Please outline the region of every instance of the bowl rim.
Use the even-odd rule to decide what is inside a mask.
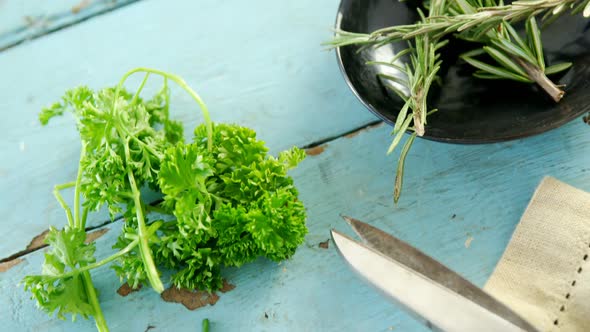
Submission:
[[[432,141],[454,144],[476,145],[481,144],[488,144],[504,142],[516,140],[539,135],[557,129],[566,124],[573,121],[586,113],[590,112],[590,104],[586,107],[582,107],[566,116],[559,118],[550,125],[534,127],[534,129],[529,130],[524,134],[517,133],[509,135],[499,136],[488,138],[461,138],[434,136],[428,135],[428,129],[424,136],[418,136],[418,138],[426,139]],[[386,117],[370,103],[361,96],[350,79],[343,62],[340,47],[335,47],[335,53],[340,71],[347,85],[362,105],[378,118],[390,126],[394,126],[395,122]],[[343,16],[342,12],[345,1],[352,1],[350,0],[340,0],[336,15],[334,37],[341,26]],[[409,129],[405,131],[409,134],[412,133]]]

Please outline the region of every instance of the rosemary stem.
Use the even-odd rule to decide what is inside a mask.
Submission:
[[[566,93],[562,90],[553,82],[547,77],[541,69],[534,66],[519,58],[515,57],[516,60],[523,69],[527,72],[528,76],[538,84],[555,102],[559,102],[564,95]]]

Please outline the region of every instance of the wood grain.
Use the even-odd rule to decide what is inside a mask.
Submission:
[[[347,88],[337,66],[333,52],[325,52],[320,44],[330,37],[338,1],[300,1],[282,2],[267,0],[252,3],[241,1],[184,1],[174,2],[154,0],[133,4],[0,53],[0,117],[0,196],[0,212],[4,224],[12,232],[0,234],[0,259],[26,248],[27,244],[49,226],[63,224],[65,215],[51,194],[53,185],[70,181],[75,178],[79,149],[79,141],[71,116],[59,118],[42,128],[36,118],[41,108],[59,99],[66,89],[84,84],[96,89],[116,84],[125,71],[138,66],[155,67],[181,75],[203,98],[208,105],[214,120],[236,123],[254,128],[274,153],[295,145],[302,146],[346,132],[374,121],[375,117],[365,110]],[[184,121],[188,138],[195,125],[201,121],[200,112],[192,100],[179,89],[173,89],[171,116]],[[105,212],[92,216],[88,225],[102,224],[108,218]],[[140,76],[128,84],[130,88],[137,87]],[[158,87],[156,79],[148,88],[152,91]]]
[[[291,260],[278,264],[262,259],[241,268],[224,269],[224,277],[237,288],[222,294],[216,304],[189,311],[182,304],[165,302],[147,287],[123,297],[116,293],[120,283],[112,271],[104,267],[92,273],[111,331],[195,331],[203,318],[210,318],[213,331],[423,331],[427,330],[356,277],[341,260],[329,239],[329,229],[335,228],[351,234],[338,215],[345,214],[367,221],[413,244],[481,286],[489,277],[539,181],[548,174],[584,190],[590,190],[590,128],[580,120],[539,136],[500,144],[463,146],[416,140],[406,162],[406,176],[401,201],[395,206],[391,197],[397,155],[385,156],[391,128],[379,125],[329,142],[325,140],[375,121],[346,88],[331,52],[323,52],[319,44],[328,38],[338,1],[283,1],[261,0],[256,2],[211,0],[175,2],[152,0],[134,4],[20,45],[0,53],[0,211],[4,231],[0,236],[0,259],[22,249],[50,225],[64,225],[63,213],[51,195],[52,185],[74,179],[80,145],[70,117],[58,119],[42,129],[35,118],[40,108],[58,99],[65,89],[84,83],[94,88],[114,84],[122,73],[135,66],[152,66],[182,75],[206,100],[216,121],[234,122],[255,128],[274,153],[291,146],[318,146],[292,174],[308,212],[309,233],[305,242]],[[5,331],[94,331],[93,321],[63,322],[38,310],[18,283],[25,275],[40,272],[44,249],[39,249],[0,271],[0,321]],[[173,91],[173,116],[186,122],[187,134],[201,119],[191,100],[177,89]],[[107,256],[122,225],[118,222],[102,228],[111,230],[96,239],[98,258]],[[99,212],[90,221],[93,226],[104,221],[107,215]],[[9,4],[17,1],[0,0],[0,9]]]
[[[277,264],[262,259],[238,269],[225,269],[224,276],[237,287],[221,296],[216,304],[190,312],[178,304],[164,303],[157,294],[146,287],[123,298],[115,293],[119,285],[113,272],[105,268],[92,273],[99,291],[105,314],[112,330],[144,331],[150,324],[157,330],[193,331],[203,318],[209,318],[216,330],[297,331],[389,331],[391,327],[399,331],[428,331],[419,324],[364,283],[349,270],[331,245],[326,250],[318,246],[329,238],[329,229],[334,228],[352,234],[338,214],[346,214],[370,223],[407,241],[456,270],[478,285],[483,285],[500,257],[536,186],[545,175],[550,175],[585,190],[590,190],[589,163],[589,128],[581,120],[536,137],[503,144],[463,146],[417,140],[408,158],[404,194],[396,207],[391,197],[395,156],[384,156],[391,128],[384,126],[370,129],[350,138],[343,137],[330,143],[320,155],[310,156],[292,173],[308,212],[309,233],[305,242],[291,260]],[[0,312],[0,318],[9,330],[27,330],[40,329],[52,331],[94,330],[92,323],[87,321],[72,323],[49,318],[37,310],[24,292],[14,285],[26,274],[40,271],[42,252],[36,252],[25,257],[25,261],[0,275],[0,291],[8,296],[0,297],[0,306],[11,309]],[[121,224],[108,225],[113,229],[97,240],[99,258],[107,255]],[[470,246],[466,249],[465,242],[471,238]],[[133,320],[129,320],[129,312],[133,312]]]
[[[0,0],[0,51],[29,40],[42,36],[46,34],[69,26],[90,18],[132,3],[139,0],[54,0],[50,1],[40,0]]]

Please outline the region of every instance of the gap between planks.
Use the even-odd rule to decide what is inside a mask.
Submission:
[[[19,259],[23,256],[36,251],[44,248],[48,246],[44,241],[45,237],[49,230],[44,230],[43,232],[33,238],[24,250],[19,251],[7,257],[0,259],[0,265],[6,263]],[[100,229],[111,223],[117,222],[124,217],[120,216],[112,220],[105,221],[98,225],[90,226],[85,229],[88,232],[94,232],[87,235],[87,241],[91,242],[103,235],[107,232]],[[155,202],[151,204],[156,204],[160,202]]]
[[[328,143],[343,138],[353,138],[363,132],[382,126],[385,123],[381,120],[376,120],[340,134],[325,138],[306,145],[299,148],[306,150],[307,155],[318,155],[323,152]],[[25,249],[3,258],[0,258],[0,264],[10,262],[14,260],[21,260],[21,257],[25,256],[31,253],[44,248],[48,245],[43,243],[44,237],[47,232],[47,229],[40,234],[34,237]],[[109,224],[117,222],[123,219],[121,215],[112,220],[108,220],[94,226],[90,226],[86,228],[87,233],[104,227]],[[160,204],[163,200],[156,200],[158,201],[151,202],[150,205]]]
[[[300,147],[301,149],[308,150],[324,145],[329,142],[334,141],[343,137],[352,138],[364,131],[371,130],[371,129],[379,127],[385,123],[381,120],[376,120],[350,130],[346,132],[325,138]]]
[[[49,26],[31,34],[20,37],[0,47],[0,52],[4,51],[19,45],[27,41],[33,40],[58,31],[62,30],[91,19],[111,12],[122,8],[140,1],[141,0],[128,0],[122,3],[115,2],[111,5],[107,5],[93,13],[87,16],[81,14],[83,10],[92,5],[92,1],[85,1],[83,0],[79,3],[66,11],[42,17],[44,21],[50,22],[62,19],[68,16],[75,15],[80,15],[79,17],[75,17],[72,21],[53,26]],[[6,33],[6,35],[23,33],[22,32],[28,28],[20,27]]]

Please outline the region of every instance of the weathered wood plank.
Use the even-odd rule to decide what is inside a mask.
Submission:
[[[244,1],[147,1],[128,6],[0,53],[0,117],[0,149],[2,164],[0,168],[0,214],[3,218],[3,225],[12,231],[0,234],[0,258],[24,249],[31,239],[52,224],[62,224],[64,215],[50,193],[54,185],[72,180],[75,176],[80,144],[71,117],[58,118],[43,129],[36,120],[39,109],[58,99],[66,89],[82,84],[97,88],[116,84],[124,72],[136,66],[150,66],[179,74],[200,93],[209,106],[214,120],[239,123],[254,128],[274,153],[294,145],[301,146],[345,132],[375,120],[373,116],[362,107],[345,85],[332,52],[325,52],[319,44],[330,37],[338,1],[259,1],[256,6]],[[201,118],[196,105],[178,89],[173,89],[173,117],[185,121],[188,137]],[[95,225],[107,219],[103,213],[88,222]]]
[[[101,294],[105,314],[113,330],[144,331],[148,325],[156,326],[155,330],[197,330],[202,318],[212,319],[214,330],[299,331],[387,331],[392,327],[397,331],[427,331],[417,323],[366,285],[350,272],[330,243],[328,250],[319,248],[318,244],[329,238],[329,228],[336,228],[351,233],[338,216],[343,213],[371,223],[408,241],[461,273],[478,285],[483,285],[500,257],[534,190],[544,175],[550,175],[583,189],[590,190],[589,162],[590,156],[590,128],[581,121],[576,121],[561,128],[536,137],[502,144],[465,146],[417,140],[407,162],[405,190],[398,206],[394,206],[391,195],[395,158],[384,155],[389,139],[389,127],[382,126],[328,143],[320,153],[309,157],[292,173],[308,212],[309,233],[305,243],[291,260],[278,264],[261,260],[238,269],[225,270],[225,275],[237,288],[223,295],[216,305],[189,312],[180,305],[162,302],[154,292],[146,289],[123,298],[116,294],[117,281],[113,273],[105,269],[92,274]],[[95,327],[89,322],[68,323],[45,317],[16,285],[22,276],[39,270],[42,257],[40,251],[25,257],[23,262],[0,274],[1,293],[0,306],[10,309],[0,312],[0,318],[9,330],[91,330]],[[99,255],[106,255],[120,225],[110,225],[113,229],[98,240]]]
[[[49,32],[58,30],[62,28],[131,3],[138,0],[60,0],[56,1],[30,0],[25,1],[19,0],[4,0],[0,2],[0,50],[14,46],[24,41],[39,37]]]

